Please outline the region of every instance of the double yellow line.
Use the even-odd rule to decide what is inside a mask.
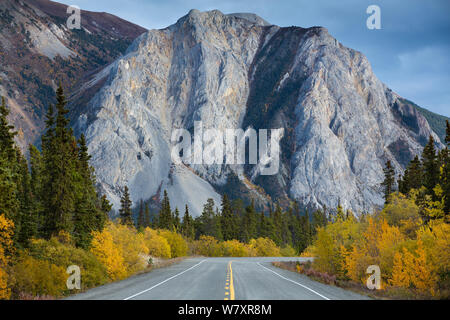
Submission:
[[[228,264],[228,267],[226,284],[225,288],[226,290],[225,294],[226,296],[224,300],[235,300],[235,295],[233,281],[232,261],[231,260]]]

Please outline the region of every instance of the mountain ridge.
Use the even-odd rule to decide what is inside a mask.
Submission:
[[[133,200],[148,199],[164,188],[177,207],[182,208],[187,203],[195,208],[192,212],[197,216],[209,196],[220,202],[220,193],[231,191],[228,179],[232,176],[238,177],[238,185],[246,189],[259,208],[267,208],[277,203],[286,206],[295,199],[308,208],[335,208],[339,204],[358,213],[374,210],[383,204],[381,188],[384,161],[391,160],[397,173],[402,172],[406,159],[418,154],[430,134],[436,138],[438,148],[442,145],[424,117],[374,76],[369,63],[362,53],[343,46],[322,27],[303,28],[297,27],[284,28],[224,14],[217,10],[205,12],[193,10],[167,28],[149,31],[134,41],[123,58],[117,60],[110,69],[105,84],[89,103],[77,123],[78,130],[86,134],[103,192],[117,205],[122,186],[129,184]],[[173,128],[193,129],[193,122],[201,120],[206,128],[267,128],[284,127],[287,133],[282,141],[282,159],[279,175],[261,177],[256,166],[215,166],[193,165],[188,167],[170,164],[170,134]],[[198,188],[204,191],[187,199],[182,196]]]

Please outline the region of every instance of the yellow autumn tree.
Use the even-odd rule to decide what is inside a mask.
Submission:
[[[144,231],[144,241],[149,251],[148,254],[154,257],[171,258],[171,249],[169,244],[167,240],[163,237],[158,234],[156,230],[153,230],[147,227]]]
[[[167,240],[171,250],[171,257],[174,258],[179,257],[186,256],[188,251],[188,247],[187,243],[181,235],[175,232],[167,230],[158,230],[158,234]]]
[[[393,286],[404,287],[408,288],[413,287],[423,294],[427,294],[436,295],[436,289],[438,278],[436,272],[435,266],[428,261],[426,252],[422,240],[417,240],[417,248],[414,254],[409,251],[408,249],[404,248],[402,253],[396,253],[394,261],[394,265],[392,274],[392,278],[390,282]]]
[[[378,265],[381,271],[381,275],[384,280],[390,278],[394,262],[394,257],[399,245],[404,241],[404,237],[398,227],[389,225],[385,219],[375,219],[372,217],[368,219],[367,226],[362,237],[353,243],[352,248],[348,250],[341,248],[344,255],[346,275],[354,281],[360,281],[365,282],[367,277],[366,271],[368,266],[373,265]]]
[[[107,225],[106,230],[110,232],[112,236],[115,247],[118,249],[123,259],[123,263],[127,274],[129,276],[146,268],[148,264],[148,259],[145,257],[148,253],[148,249],[145,244],[144,235],[140,233],[133,227],[115,223],[111,223]]]
[[[249,244],[250,250],[251,251],[253,251],[253,255],[260,257],[268,256],[269,257],[277,257],[281,256],[280,248],[276,245],[274,241],[268,238],[265,238],[261,237],[256,239],[251,239]]]
[[[352,249],[353,243],[361,237],[361,224],[357,222],[355,218],[347,219],[339,218],[333,223],[331,223],[324,227],[320,227],[317,232],[316,239],[314,246],[314,253],[316,256],[314,263],[315,268],[320,271],[336,275],[340,277],[344,277],[346,272],[345,269],[345,257],[348,251]]]
[[[228,257],[243,257],[248,256],[248,250],[246,246],[242,243],[237,240],[229,240],[221,243],[222,250],[222,255]]]
[[[222,249],[217,239],[211,236],[201,235],[203,236],[200,236],[199,240],[195,241],[194,247],[194,253],[205,256],[211,257],[215,257],[222,256]]]
[[[9,299],[11,294],[10,290],[8,286],[8,275],[6,271],[7,266],[9,262],[9,257],[13,252],[14,248],[13,244],[14,222],[8,219],[2,214],[0,217],[0,299]]]
[[[124,259],[119,248],[115,245],[112,234],[106,228],[100,232],[93,232],[93,237],[91,245],[91,251],[102,264],[106,267],[109,278],[113,281],[123,279],[127,276],[127,272],[124,263]]]

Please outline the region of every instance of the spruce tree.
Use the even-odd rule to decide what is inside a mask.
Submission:
[[[384,196],[386,205],[389,201],[389,197],[394,190],[395,178],[395,172],[393,168],[390,160],[388,160],[385,165],[384,172],[385,180],[381,183],[384,188]]]
[[[222,195],[222,201],[221,208],[222,206],[221,215],[221,229],[223,238],[225,241],[230,240],[237,239],[237,231],[238,227],[236,223],[236,218],[232,210],[231,204],[226,194]]]
[[[103,211],[95,187],[96,182],[94,175],[94,169],[90,166],[89,161],[91,157],[88,152],[85,136],[82,134],[78,142],[78,157],[76,165],[76,178],[74,184],[76,189],[75,196],[74,227],[73,233],[76,245],[84,248],[88,248],[92,239],[92,231],[101,231],[103,228],[107,218],[107,214]]]
[[[174,231],[179,232],[180,232],[181,228],[181,224],[179,211],[177,207],[176,206],[173,216],[173,227]]]
[[[129,226],[134,226],[132,214],[132,200],[131,202],[128,186],[125,186],[124,189],[121,199],[121,207],[119,211],[120,220],[121,224],[123,224]]]
[[[158,224],[159,228],[164,229],[171,230],[173,229],[174,221],[172,213],[170,204],[170,200],[169,198],[166,190],[164,190],[163,199],[161,205],[161,209],[159,213],[158,222]]]
[[[424,181],[423,185],[426,187],[429,194],[434,194],[433,189],[439,182],[440,169],[436,152],[435,146],[435,142],[432,136],[430,135],[428,143],[425,147],[422,154],[422,160],[424,172],[424,177],[423,181]]]
[[[72,233],[74,225],[73,221],[75,210],[76,198],[78,190],[76,183],[78,156],[76,141],[69,126],[69,120],[66,118],[68,111],[65,107],[67,105],[61,84],[56,91],[56,108],[57,112],[56,119],[52,113],[52,106],[47,114],[46,131],[42,140],[44,171],[42,195],[44,211],[44,231],[47,237],[58,234],[61,231]]]
[[[151,223],[152,223],[150,215],[150,211],[149,206],[147,202],[145,202],[144,207],[144,226],[147,227],[151,227]]]
[[[14,144],[14,137],[17,133],[13,131],[14,127],[8,123],[7,117],[9,113],[5,100],[2,96],[0,108],[0,207],[1,213],[5,214],[7,218],[12,219],[17,223],[17,217],[20,205],[18,197],[18,167],[16,159],[16,152]]]
[[[139,230],[141,230],[145,228],[145,217],[143,201],[141,198],[140,203],[138,215],[137,226],[138,231]]]
[[[195,236],[195,232],[194,223],[192,218],[189,213],[189,209],[187,204],[185,207],[185,211],[182,222],[181,227],[181,233],[186,237],[190,239],[193,239]]]

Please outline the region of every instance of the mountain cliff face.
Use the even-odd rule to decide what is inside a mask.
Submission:
[[[19,130],[18,142],[24,150],[28,143],[35,142],[41,135],[44,124],[44,115],[49,104],[54,102],[54,92],[58,82],[62,83],[68,93],[76,91],[78,87],[87,80],[92,72],[96,72],[122,55],[134,39],[147,30],[109,14],[81,11],[82,29],[69,30],[65,24],[68,17],[66,5],[46,0],[1,0],[0,5],[0,95],[5,97],[9,106],[12,110],[10,119]],[[85,99],[91,98],[95,90],[86,93]]]
[[[315,27],[306,29],[298,27],[279,28],[252,14],[223,14],[217,10],[206,12],[192,11],[167,29],[149,31],[135,40],[125,55],[96,75],[80,92],[101,83],[102,87],[76,117],[77,131],[86,133],[93,164],[102,189],[118,208],[121,188],[128,184],[134,201],[161,196],[161,191],[166,189],[173,203],[181,209],[187,203],[194,215],[199,214],[207,198],[214,198],[219,204],[221,192],[254,200],[262,209],[276,202],[286,206],[294,198],[308,208],[335,207],[339,204],[358,213],[373,210],[383,204],[381,184],[385,160],[391,160],[397,173],[401,172],[409,160],[420,152],[430,133],[436,139],[438,147],[442,146],[426,120],[412,104],[398,96],[377,79],[363,54],[345,47],[330,35],[325,28]],[[172,163],[170,137],[175,128],[193,129],[195,121],[202,121],[204,129],[248,128],[263,129],[285,128],[281,144],[281,161],[278,175],[262,176],[254,165],[176,165]]]

